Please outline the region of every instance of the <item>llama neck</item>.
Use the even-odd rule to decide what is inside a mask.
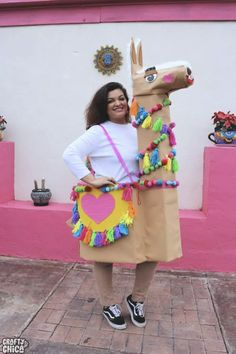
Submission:
[[[139,105],[142,106],[147,110],[148,110],[154,106],[158,103],[162,103],[164,99],[168,97],[168,94],[162,93],[164,94],[160,93],[162,94],[156,94],[140,96],[135,96],[136,99]]]
[[[138,140],[138,147],[139,151],[143,151],[149,146],[150,142],[157,138],[160,134],[155,132],[151,129],[145,129],[140,126],[137,130]],[[169,96],[166,94],[160,94],[158,95],[136,96],[137,103],[141,106],[143,106],[146,111],[150,110],[154,106],[159,103],[163,103],[163,100]],[[169,106],[165,106],[160,110],[152,114],[151,113],[152,121],[153,125],[158,117],[161,117],[163,123],[169,125],[170,123],[170,113]],[[155,171],[151,174],[142,178],[151,179],[159,178],[164,179],[170,179],[170,173],[165,171],[164,168]],[[161,157],[165,157],[169,153],[170,149],[169,143],[168,139],[162,142],[159,147],[159,152]],[[143,164],[140,160],[140,169],[142,169]]]

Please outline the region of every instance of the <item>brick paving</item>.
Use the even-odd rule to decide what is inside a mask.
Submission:
[[[122,307],[128,325],[127,329],[120,331],[111,328],[101,314],[101,308],[98,302],[93,275],[89,267],[81,267],[77,265],[70,269],[62,280],[43,304],[35,316],[22,332],[21,336],[28,339],[52,344],[71,345],[76,346],[79,350],[88,348],[102,350],[106,353],[118,352],[122,353],[165,354],[219,354],[228,353],[218,318],[209,288],[208,279],[204,277],[178,275],[165,272],[157,272],[150,289],[145,306],[147,322],[146,328],[137,328],[130,321],[128,313],[124,303],[124,297],[131,292],[134,277],[131,270],[123,271],[117,270],[114,275],[114,288],[117,289],[116,296]]]

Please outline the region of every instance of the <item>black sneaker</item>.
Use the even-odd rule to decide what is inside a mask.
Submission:
[[[124,329],[128,326],[127,325],[121,313],[121,311],[118,305],[115,304],[107,307],[103,307],[103,314],[104,316],[107,320],[111,327],[115,328],[116,329]]]
[[[144,315],[143,302],[136,302],[132,300],[132,295],[129,295],[126,299],[126,304],[129,312],[131,316],[132,323],[138,327],[144,327],[146,324],[145,316]]]

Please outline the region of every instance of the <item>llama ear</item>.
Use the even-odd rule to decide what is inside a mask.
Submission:
[[[140,40],[137,48],[138,64],[140,67],[143,67],[143,61],[142,48],[142,44]]]
[[[131,66],[131,71],[132,75],[136,73],[138,70],[142,68],[143,63],[142,56],[142,47],[141,42],[139,42],[138,47],[137,54],[136,51],[133,38],[131,38],[130,50]]]

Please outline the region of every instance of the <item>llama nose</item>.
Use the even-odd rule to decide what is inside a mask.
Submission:
[[[188,66],[187,68],[187,74],[190,75],[191,75],[192,71]]]

